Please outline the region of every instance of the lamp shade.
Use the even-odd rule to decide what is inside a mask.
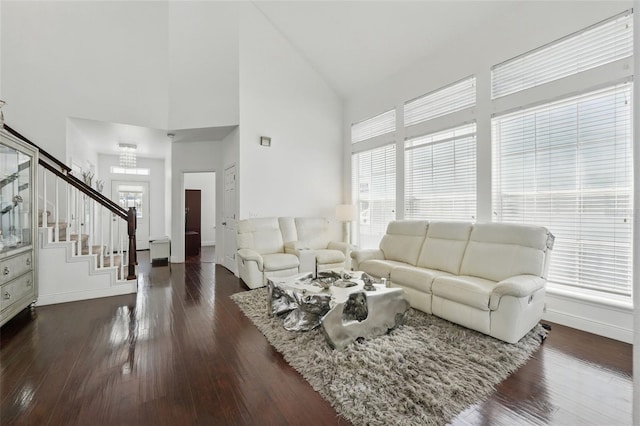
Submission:
[[[348,204],[343,204],[341,205],[337,205],[336,210],[336,220],[344,222],[348,222],[356,220],[357,216],[357,209],[356,205]]]

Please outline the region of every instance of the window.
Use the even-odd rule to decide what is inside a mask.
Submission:
[[[149,175],[150,173],[150,169],[146,168],[127,168],[115,166],[111,166],[109,171],[113,174],[120,174],[143,175]]]
[[[369,119],[356,123],[351,126],[351,135],[352,143],[360,142],[381,135],[395,131],[396,127],[396,113],[395,109],[392,109]]]
[[[404,106],[404,114],[405,126],[409,126],[464,109],[475,105],[476,101],[476,77],[471,77],[408,102]]]
[[[433,134],[410,139],[405,142],[405,219],[452,220],[463,220],[467,221],[475,219],[476,209],[476,125],[473,123]]]
[[[627,83],[541,106],[498,117],[492,120],[493,134],[493,208],[496,221],[535,223],[547,226],[556,237],[549,276],[550,282],[629,296],[632,290],[633,176],[632,155],[632,83]]]
[[[492,97],[496,98],[510,94],[600,66],[633,55],[633,16],[630,10],[626,12],[542,47],[492,67]]]
[[[395,144],[391,144],[379,148],[352,154],[352,183],[354,203],[358,206],[359,216],[356,235],[360,235],[358,243],[363,248],[377,247],[386,230],[387,225],[390,221],[395,219],[395,208],[396,198],[395,193],[396,177]]]

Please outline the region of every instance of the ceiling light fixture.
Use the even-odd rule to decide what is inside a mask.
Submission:
[[[121,167],[132,168],[136,167],[136,157],[137,145],[124,143],[118,143],[118,149],[120,153],[119,156],[119,163]]]

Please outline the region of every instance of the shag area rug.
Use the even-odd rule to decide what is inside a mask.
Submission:
[[[430,315],[411,309],[406,323],[386,335],[354,343],[342,351],[332,350],[319,329],[308,332],[289,332],[284,329],[280,318],[267,316],[267,290],[262,288],[232,295],[233,299],[290,365],[295,369],[345,418],[357,425],[444,425],[469,406],[487,397],[498,383],[526,362],[539,345],[546,332],[539,324],[517,344],[509,344]]]

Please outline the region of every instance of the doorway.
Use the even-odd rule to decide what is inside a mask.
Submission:
[[[136,208],[137,221],[136,236],[136,246],[137,250],[142,250],[149,249],[149,241],[150,225],[149,216],[150,212],[149,207],[149,182],[143,181],[112,181],[112,199],[127,211],[131,206]],[[124,231],[126,236],[126,228]],[[116,247],[118,243],[116,240]]]
[[[184,237],[185,263],[215,263],[216,227],[216,172],[184,172],[184,210],[185,218],[184,227],[185,233]]]

